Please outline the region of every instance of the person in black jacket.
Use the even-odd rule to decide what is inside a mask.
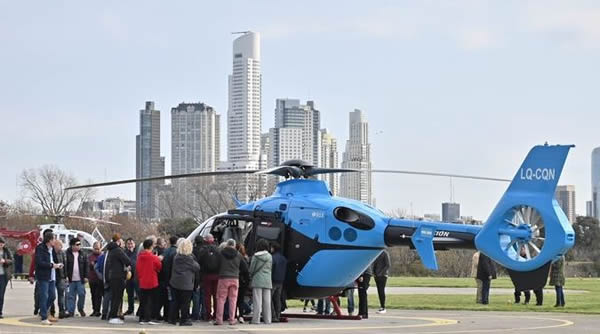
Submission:
[[[158,254],[163,256],[162,264],[162,268],[159,274],[159,286],[156,293],[157,301],[154,305],[153,312],[153,318],[156,320],[162,320],[169,321],[169,314],[170,316],[169,307],[176,302],[175,301],[173,295],[169,289],[169,280],[170,280],[173,261],[177,251],[177,246],[176,246],[178,238],[175,235],[169,238],[170,247],[165,249]],[[163,312],[163,315],[160,314],[162,308]]]
[[[494,262],[488,257],[484,254],[480,253],[478,266],[477,269],[477,278],[482,281],[482,304],[486,305],[489,304],[489,296],[490,284],[492,279],[496,279],[496,270]]]
[[[201,312],[204,312],[202,305],[203,303],[202,278],[201,274],[199,273],[195,282],[194,283],[194,288],[192,296],[192,304],[191,320],[201,320]],[[200,254],[204,241],[203,237],[200,235],[195,236],[195,240],[192,253],[196,261],[200,264]]]
[[[83,317],[86,315],[84,311],[85,299],[86,294],[85,285],[87,282],[87,277],[89,266],[87,257],[81,249],[81,241],[76,238],[70,239],[70,246],[66,252],[66,280],[68,283],[68,291],[67,306],[68,316],[74,316],[76,299],[78,299],[77,304],[78,313]]]
[[[135,242],[131,237],[126,240],[126,245],[125,254],[129,257],[131,264],[131,268],[132,278],[126,282],[126,290],[128,298],[128,308],[124,315],[129,315],[134,313],[135,296],[139,294],[138,289],[137,278],[135,274],[136,272],[136,264],[138,252],[137,253]]]
[[[368,317],[368,299],[367,290],[368,290],[373,271],[372,270],[372,265],[369,265],[362,275],[357,279],[358,285],[359,309],[359,314],[362,318],[367,319]]]
[[[376,283],[380,304],[380,308],[376,313],[382,314],[386,313],[385,301],[386,301],[385,289],[389,273],[390,263],[390,257],[388,252],[385,248],[383,251],[373,263],[373,268],[374,278]]]
[[[8,282],[11,278],[12,273],[10,269],[13,262],[13,258],[11,253],[9,249],[5,245],[5,240],[0,237],[0,319],[4,318],[3,317],[3,311],[4,297],[6,289]]]
[[[275,242],[271,244],[272,262],[272,313],[272,322],[279,322],[282,309],[283,285],[287,269],[287,260],[281,252],[281,246]]]
[[[108,254],[105,265],[105,270],[108,274],[108,278],[111,294],[111,300],[110,311],[108,317],[110,324],[121,324],[125,323],[118,317],[118,312],[123,299],[123,295],[128,269],[130,269],[130,260],[124,252],[122,248],[124,244],[119,234],[117,233],[112,237],[112,242],[107,245]]]
[[[50,232],[44,233],[42,242],[36,247],[35,256],[35,278],[39,287],[39,304],[40,308],[39,312],[42,320],[42,325],[51,325],[52,323],[48,317],[48,311],[50,306],[54,303],[56,288],[55,282],[56,280],[56,269],[60,269],[64,266],[58,262],[56,253],[53,248],[54,238],[54,234]],[[56,321],[56,319],[51,320]]]

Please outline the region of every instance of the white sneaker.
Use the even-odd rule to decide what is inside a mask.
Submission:
[[[113,318],[108,321],[109,324],[116,324],[120,325],[124,324],[124,321],[120,320],[122,319],[117,318]]]
[[[244,323],[244,319],[241,315],[238,319],[238,321],[241,325],[242,324]]]
[[[43,325],[53,325],[52,321],[51,323],[47,318],[46,320],[42,320],[41,323]]]
[[[152,321],[150,321],[149,320],[148,325],[160,325],[160,323]]]
[[[148,322],[142,321],[141,322],[140,320],[139,325],[148,325]]]
[[[350,316],[354,316],[354,312],[349,312],[348,315]]]
[[[307,307],[304,307],[303,310],[304,313],[308,312]]]
[[[386,309],[384,308],[380,308],[376,313],[380,314],[384,314],[386,313]]]

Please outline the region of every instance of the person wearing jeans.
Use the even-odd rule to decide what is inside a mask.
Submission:
[[[494,262],[490,258],[484,254],[480,252],[477,273],[477,278],[482,281],[482,304],[485,305],[489,304],[489,296],[490,284],[492,279],[496,279],[496,271]]]
[[[56,269],[60,269],[64,266],[57,262],[57,255],[53,248],[54,238],[54,233],[48,232],[43,235],[43,242],[36,247],[35,258],[35,277],[39,286],[39,304],[40,308],[39,312],[41,317],[42,325],[52,325],[52,322],[57,320],[53,318],[49,319],[48,314],[49,307],[54,303],[56,290],[55,279],[56,281]]]
[[[565,301],[563,287],[565,283],[564,266],[564,256],[560,256],[559,259],[552,263],[550,271],[550,280],[549,284],[555,287],[556,295],[556,303],[554,307],[565,307]]]
[[[386,301],[385,289],[389,273],[390,263],[390,257],[388,252],[385,248],[383,251],[373,263],[373,270],[375,281],[377,287],[378,295],[380,303],[380,308],[376,313],[382,314],[386,313],[385,301]]]
[[[77,299],[77,309],[82,318],[86,315],[84,311],[85,299],[86,294],[85,285],[87,281],[87,277],[89,266],[87,257],[81,250],[81,241],[76,238],[70,239],[70,246],[66,252],[66,275],[68,283],[68,288],[67,309],[69,316],[74,316],[76,299]]]
[[[5,245],[5,240],[0,237],[0,319],[4,318],[3,317],[3,308],[5,291],[12,274],[10,269],[13,261],[12,255],[8,248]]]

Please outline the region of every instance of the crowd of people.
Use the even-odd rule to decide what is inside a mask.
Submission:
[[[130,238],[125,240],[117,233],[103,249],[98,241],[89,254],[81,248],[81,240],[77,238],[70,239],[68,249],[63,252],[62,242],[56,238],[50,229],[43,232],[42,241],[36,248],[30,271],[30,282],[35,283],[34,302],[34,314],[40,316],[42,324],[51,325],[61,319],[76,316],[85,317],[86,290],[84,285],[89,284],[93,312],[88,316],[97,317],[115,325],[123,324],[126,316],[135,314],[140,324],[155,325],[164,322],[175,325],[190,326],[196,321],[209,321],[216,325],[221,325],[226,321],[231,325],[244,321],[244,316],[252,313],[252,324],[278,322],[285,307],[285,297],[282,292],[287,268],[287,260],[283,255],[279,244],[261,239],[257,241],[255,253],[250,258],[246,253],[244,246],[230,238],[217,245],[213,236],[197,237],[193,243],[188,239],[173,237],[166,239],[149,236],[137,248],[135,241]],[[4,259],[11,253],[3,250],[3,240],[0,240],[0,269],[6,268],[12,259]],[[5,287],[7,269],[0,272],[0,293]],[[124,297],[127,293],[127,310],[123,312]],[[135,309],[135,299],[139,299],[139,308]]]
[[[474,253],[472,260],[471,275],[476,281],[477,286],[476,303],[485,305],[489,304],[489,293],[492,280],[497,278],[496,267],[494,261],[484,254],[478,251]],[[551,264],[549,275],[549,285],[555,287],[556,295],[556,302],[554,307],[565,307],[565,302],[563,288],[565,283],[564,266],[564,255]],[[531,290],[521,290],[515,287],[514,296],[514,304],[521,304],[521,295],[524,296],[523,304],[529,304],[531,297]],[[536,306],[543,306],[543,288],[538,289],[534,289],[533,292],[536,298]],[[521,256],[525,257],[526,250],[521,248]]]

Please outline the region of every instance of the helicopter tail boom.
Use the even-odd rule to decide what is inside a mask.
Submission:
[[[391,246],[405,245],[416,249],[424,266],[430,269],[437,270],[437,263],[434,250],[453,248],[475,248],[508,269],[516,286],[525,289],[539,288],[544,285],[550,263],[570,249],[574,244],[574,232],[566,216],[554,198],[554,193],[571,145],[543,145],[532,148],[503,196],[483,226],[478,226],[436,222],[429,222],[390,218],[384,236],[386,245]]]

